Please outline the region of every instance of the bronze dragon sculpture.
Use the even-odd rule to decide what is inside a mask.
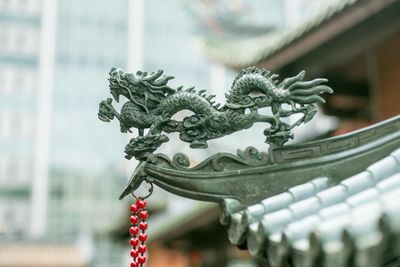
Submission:
[[[240,130],[250,128],[255,122],[265,122],[271,126],[264,131],[267,143],[281,146],[291,138],[293,138],[291,131],[294,127],[311,120],[316,112],[316,104],[325,102],[320,94],[334,92],[331,88],[323,84],[328,81],[322,78],[304,82],[305,71],[279,82],[278,75],[267,70],[254,67],[250,67],[241,71],[235,79],[230,90],[226,95],[226,104],[222,106],[213,102],[214,95],[206,96],[205,90],[195,91],[193,87],[186,89],[181,86],[175,89],[168,86],[168,81],[175,77],[163,75],[162,69],[149,74],[145,72],[126,73],[119,69],[112,68],[109,74],[110,92],[117,103],[121,94],[128,100],[122,107],[119,113],[112,105],[112,99],[108,98],[100,103],[98,117],[103,121],[108,122],[116,117],[120,121],[121,132],[131,132],[131,128],[138,128],[139,135],[131,139],[125,149],[127,159],[134,157],[139,160],[144,160],[158,148],[163,143],[168,141],[168,137],[162,133],[179,132],[180,139],[190,143],[191,148],[207,148],[207,140],[218,138]],[[191,110],[194,114],[186,117],[181,121],[171,119],[173,115],[182,110]],[[279,120],[297,113],[302,114],[301,118],[291,125]],[[259,114],[259,108],[271,107],[272,115]],[[144,129],[148,129],[146,135]]]

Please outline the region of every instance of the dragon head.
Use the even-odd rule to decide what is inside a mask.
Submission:
[[[121,95],[141,106],[146,110],[148,107],[158,103],[161,99],[176,91],[168,86],[167,85],[168,81],[175,77],[163,75],[162,69],[148,74],[147,72],[137,71],[136,74],[130,73],[126,73],[120,69],[112,68],[109,73],[109,84],[110,92],[114,99],[118,102]]]

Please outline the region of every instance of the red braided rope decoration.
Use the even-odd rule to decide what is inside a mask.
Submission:
[[[147,241],[147,236],[146,231],[148,227],[147,219],[149,218],[149,214],[146,208],[147,204],[145,200],[141,198],[137,198],[136,203],[130,206],[130,210],[132,214],[130,217],[131,226],[129,230],[131,236],[130,243],[132,247],[130,254],[132,258],[132,263],[131,261],[130,267],[143,267],[145,262],[148,260],[145,254],[147,250],[147,246],[145,244],[146,239]]]

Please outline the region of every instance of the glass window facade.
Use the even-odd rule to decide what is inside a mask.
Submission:
[[[12,0],[7,1],[0,1],[0,240],[9,240],[21,238],[27,234],[26,220],[29,215],[30,197],[29,189],[32,179],[32,172],[33,150],[35,137],[34,130],[34,122],[37,100],[36,95],[38,59],[38,51],[40,28],[39,2],[35,0],[23,1]]]

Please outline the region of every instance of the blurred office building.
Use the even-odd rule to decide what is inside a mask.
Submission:
[[[0,137],[1,144],[0,167],[1,194],[0,209],[0,231],[2,239],[8,239],[21,238],[27,235],[29,231],[29,227],[31,203],[30,198],[35,165],[35,146],[39,139],[36,126],[39,115],[37,108],[40,102],[38,84],[40,72],[40,58],[39,47],[41,31],[40,23],[41,19],[40,4],[36,1],[29,1],[25,4],[18,1],[0,1],[0,8],[0,101],[1,105],[0,114]]]
[[[107,74],[112,65],[126,69],[129,27],[128,20],[128,0],[109,1],[29,0],[0,0],[0,203],[0,266],[72,266],[120,266],[124,259],[125,246],[119,246],[107,239],[101,239],[102,234],[116,219],[121,206],[117,199],[119,193],[125,182],[124,164],[121,155],[125,138],[117,131],[100,123],[97,118],[98,103],[107,94],[108,88]]]

